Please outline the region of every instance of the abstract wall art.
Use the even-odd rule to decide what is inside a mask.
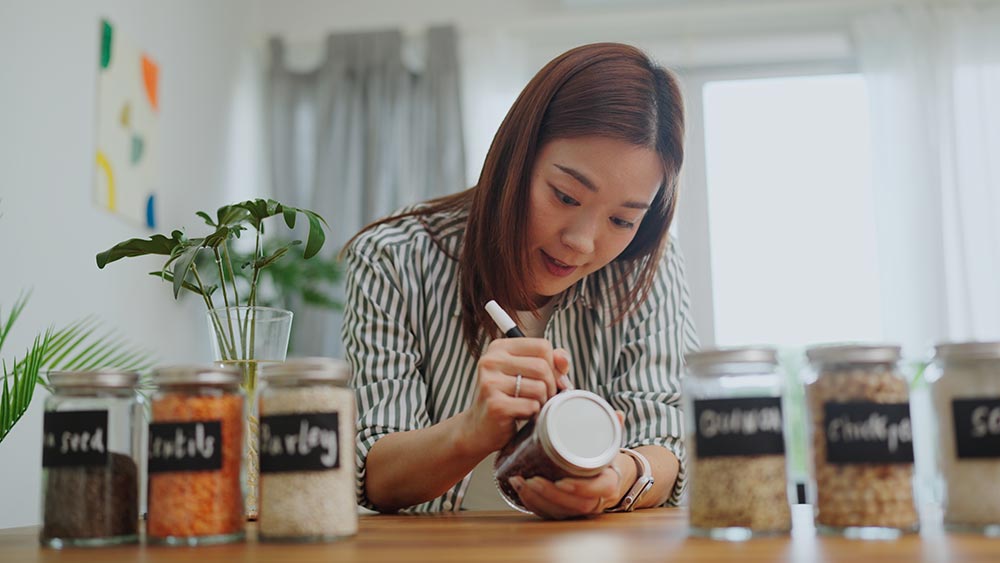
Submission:
[[[159,82],[160,69],[156,61],[143,51],[108,20],[102,20],[97,87],[97,139],[94,190],[94,201],[102,207],[149,228],[156,227],[157,190],[160,180],[158,174]]]

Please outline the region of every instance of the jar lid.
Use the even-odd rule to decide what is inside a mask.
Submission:
[[[275,385],[292,385],[302,383],[318,383],[348,386],[351,373],[350,367],[344,360],[324,357],[311,357],[309,358],[297,358],[278,363],[268,364],[263,367],[261,375],[269,383]]]
[[[729,348],[721,348],[707,349],[695,352],[691,352],[685,355],[685,362],[692,367],[698,367],[716,364],[733,363],[754,363],[777,364],[777,353],[774,348],[766,347],[733,347]]]
[[[162,386],[226,386],[239,385],[242,381],[242,372],[236,368],[193,365],[178,365],[164,367],[156,369],[153,374],[153,383]]]
[[[613,408],[601,397],[588,391],[573,390],[560,392],[546,402],[538,416],[537,424],[541,445],[554,461],[573,473],[594,473],[606,466],[615,458],[622,444],[623,428]]]
[[[139,376],[137,372],[108,369],[99,369],[86,371],[53,371],[48,374],[49,383],[54,388],[79,388],[83,387],[94,388],[134,388],[138,382]]]
[[[982,342],[975,341],[969,342],[943,343],[935,346],[936,358],[946,360],[969,360],[992,359],[1000,359],[1000,342]]]
[[[806,354],[809,361],[814,364],[845,364],[849,363],[868,364],[875,364],[894,363],[900,360],[901,347],[897,345],[879,344],[851,344],[849,345],[821,345],[808,348]]]

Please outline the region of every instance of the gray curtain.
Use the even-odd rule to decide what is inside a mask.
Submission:
[[[317,69],[306,73],[290,71],[284,64],[284,46],[280,38],[270,41],[271,63],[267,78],[268,95],[265,104],[272,175],[272,191],[278,201],[315,210],[326,218],[332,229],[323,253],[335,255],[346,241],[364,225],[408,204],[465,189],[464,154],[461,124],[457,38],[453,27],[431,28],[422,39],[405,41],[398,31],[330,35],[326,40],[325,59]],[[340,333],[341,314],[294,304],[292,354],[297,355],[341,356],[342,352]]]

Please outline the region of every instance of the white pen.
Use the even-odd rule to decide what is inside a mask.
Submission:
[[[507,337],[525,337],[525,335],[512,319],[499,305],[495,300],[490,300],[485,307],[487,311],[495,323]]]
[[[499,305],[495,300],[490,300],[485,307],[490,316],[501,331],[508,337],[524,337],[526,336],[513,320]],[[565,389],[573,389],[574,387],[568,376],[564,374],[559,379]]]

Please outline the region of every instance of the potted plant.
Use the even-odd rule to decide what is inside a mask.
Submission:
[[[248,512],[252,515],[256,512],[257,454],[258,426],[255,395],[259,365],[263,362],[284,361],[287,349],[292,317],[291,311],[258,305],[258,288],[262,272],[287,254],[292,248],[302,244],[301,240],[292,240],[265,253],[265,219],[280,216],[288,229],[294,229],[298,215],[304,216],[308,223],[308,234],[301,257],[307,260],[317,255],[325,241],[326,220],[313,211],[287,206],[270,199],[254,199],[220,207],[214,218],[202,210],[196,213],[213,230],[203,237],[191,238],[178,229],[168,235],[157,234],[147,239],[133,238],[117,244],[96,256],[99,269],[119,259],[150,255],[167,256],[161,269],[150,274],[171,283],[175,299],[185,290],[197,294],[205,304],[217,363],[239,366],[243,372],[243,385],[250,403],[247,438]],[[248,258],[238,259],[241,255],[235,244],[248,229],[254,230],[253,249]],[[209,271],[200,271],[197,258],[204,253],[211,257]],[[249,284],[239,283],[248,278]]]

